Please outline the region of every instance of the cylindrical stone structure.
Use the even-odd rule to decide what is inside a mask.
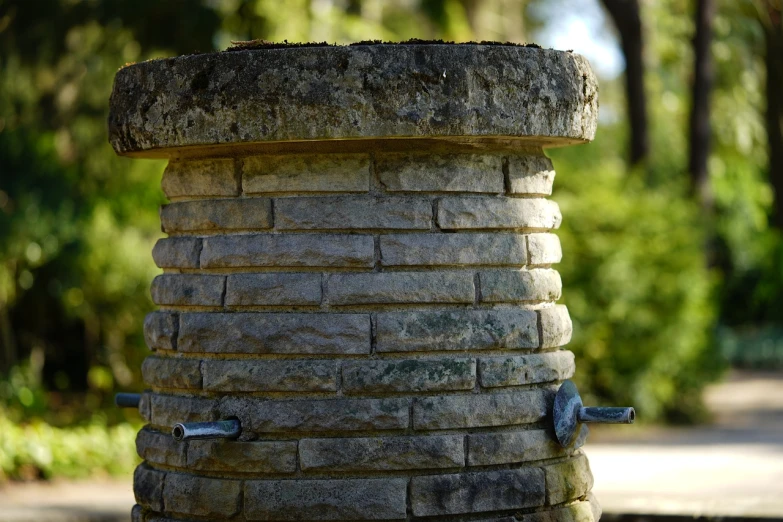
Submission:
[[[135,520],[300,520],[595,521],[601,512],[589,493],[593,479],[580,449],[563,449],[555,440],[551,415],[554,392],[574,371],[574,354],[562,348],[571,338],[571,321],[560,299],[560,242],[553,232],[562,220],[557,204],[549,200],[555,171],[542,149],[589,141],[596,130],[597,84],[586,60],[577,54],[516,45],[374,45],[264,48],[154,60],[120,69],[111,98],[110,141],[120,155],[170,159],[161,184],[170,202],[161,209],[162,229],[169,236],[156,244],[152,255],[163,273],[152,282],[152,297],[160,309],[145,318],[145,338],[154,353],[143,362],[143,376],[150,389],[142,395],[140,410],[149,424],[138,434],[137,449],[144,461],[135,472]],[[239,420],[242,434],[236,439],[174,441],[170,433],[176,423]]]

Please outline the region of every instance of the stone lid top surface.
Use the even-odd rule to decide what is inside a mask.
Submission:
[[[539,146],[554,146],[591,140],[595,134],[598,107],[596,79],[586,59],[578,54],[526,46],[473,44],[382,44],[370,45],[266,48],[184,56],[150,61],[124,67],[116,75],[110,103],[109,140],[118,154],[164,158],[186,148],[236,144],[295,142],[302,141],[407,138],[464,139],[498,138],[524,141]]]

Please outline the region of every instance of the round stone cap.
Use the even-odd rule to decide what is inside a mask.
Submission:
[[[116,75],[110,103],[109,138],[118,154],[155,157],[166,156],[184,148],[236,144],[399,138],[470,139],[500,138],[525,141],[537,146],[555,146],[592,140],[597,122],[597,82],[586,59],[575,53],[512,45],[460,44],[373,44],[368,45],[266,48],[194,55],[149,61],[124,67]]]

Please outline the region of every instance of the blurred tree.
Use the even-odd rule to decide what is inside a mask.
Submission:
[[[690,120],[689,157],[689,169],[692,189],[705,209],[711,210],[713,203],[713,197],[708,172],[708,160],[710,152],[711,127],[710,122],[710,98],[713,81],[713,67],[711,53],[712,25],[715,14],[715,6],[713,0],[697,0],[695,15],[695,33],[693,41],[694,59]]]
[[[769,155],[769,179],[775,193],[775,199],[772,215],[772,224],[779,229],[783,231],[783,0],[763,0],[761,13],[765,39],[766,97],[766,125]]]

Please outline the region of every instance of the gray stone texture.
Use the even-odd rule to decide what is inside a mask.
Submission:
[[[326,297],[329,305],[391,304],[396,303],[473,303],[475,295],[473,275],[465,272],[388,272],[386,273],[368,273],[330,274],[326,280]]]
[[[148,428],[143,428],[138,433],[136,439],[136,446],[137,454],[143,459],[154,464],[183,468],[186,466],[186,444],[181,443],[174,440],[170,433],[166,433],[152,430]]]
[[[264,267],[372,267],[374,263],[374,244],[372,236],[309,234],[275,235],[270,234],[218,236],[204,238],[200,261],[203,268]]]
[[[155,311],[149,313],[145,316],[143,329],[145,341],[147,346],[150,350],[176,350],[176,339],[178,331],[179,323],[178,315],[166,312]]]
[[[403,359],[364,361],[348,361],[342,364],[342,388],[345,393],[389,393],[469,390],[475,386],[476,374],[476,364],[473,358],[442,358],[440,359]]]
[[[275,228],[279,230],[323,230],[348,229],[352,230],[371,229],[411,230],[427,230],[431,228],[432,208],[430,201],[418,198],[351,196],[344,197],[324,197],[280,198],[275,201]]]
[[[448,230],[469,229],[517,229],[548,230],[558,228],[562,219],[558,205],[554,202],[546,199],[530,198],[464,197],[449,197],[438,200],[437,223],[440,228]]]
[[[546,301],[557,301],[561,296],[562,284],[559,272],[549,269],[533,269],[531,270],[506,270],[484,271],[480,272],[481,296],[481,302],[499,303],[503,302],[508,303],[531,301],[535,302]]]
[[[295,480],[272,480],[246,481],[244,492],[246,519],[251,521],[332,520],[400,520],[406,518],[406,498],[407,478],[374,479],[362,478],[358,479]]]
[[[188,442],[187,461],[187,467],[192,470],[199,470],[225,472],[250,473],[290,474],[296,472],[297,445],[296,441],[266,441],[240,442],[229,440],[194,440]]]
[[[163,511],[163,500],[162,495],[165,477],[166,473],[151,468],[144,463],[135,468],[133,486],[135,499],[138,504],[146,508],[161,512]]]
[[[266,198],[232,198],[228,199],[218,199],[187,201],[165,205],[161,207],[160,214],[163,231],[170,234],[180,232],[211,232],[219,230],[246,230],[267,229],[272,227],[271,200]]]
[[[153,394],[150,399],[151,417],[151,424],[164,428],[169,429],[178,423],[191,422],[206,422],[219,420],[216,410],[216,404],[214,400],[206,398],[172,395]]]
[[[194,359],[149,356],[143,361],[141,369],[144,382],[152,387],[161,388],[190,389],[201,389],[201,374],[200,367],[201,361]]]
[[[536,429],[535,430],[513,431],[506,431],[494,433],[478,433],[468,435],[468,450],[467,465],[472,466],[483,466],[515,464],[567,456],[567,452],[554,439],[547,431]]]
[[[492,387],[515,386],[564,380],[572,377],[575,370],[574,356],[572,352],[563,350],[549,353],[487,358],[483,358],[479,360],[480,383],[482,387]]]
[[[337,390],[338,365],[335,361],[289,360],[250,360],[246,359],[230,360],[222,360],[208,359],[203,362],[203,388],[208,391],[231,392],[328,392]]]
[[[223,294],[225,286],[225,276],[194,274],[164,274],[154,277],[151,288],[151,294],[153,302],[159,305],[182,306],[223,306]]]
[[[319,305],[321,301],[322,289],[322,274],[314,273],[262,273],[256,274],[231,274],[227,278],[225,306],[274,306],[287,305],[292,306]]]
[[[530,265],[548,265],[558,263],[562,260],[562,253],[560,241],[558,235],[547,233],[528,234],[528,252]]]
[[[159,268],[199,268],[199,259],[202,246],[202,239],[195,237],[175,237],[171,238],[163,238],[158,240],[152,250],[152,256],[155,263]]]
[[[378,313],[377,318],[377,351],[383,352],[506,349],[525,349],[536,348],[539,344],[536,312],[517,309],[507,310],[449,310]]]
[[[413,426],[415,430],[431,430],[501,426],[533,423],[542,420],[548,413],[548,407],[551,402],[551,392],[540,389],[512,393],[444,396],[415,398],[413,404]]]
[[[539,310],[541,326],[541,348],[552,348],[562,346],[568,344],[571,339],[573,327],[568,311],[565,305],[557,305],[553,307],[543,308]]]
[[[369,154],[298,154],[296,155],[259,155],[246,157],[242,160],[243,188],[245,194],[319,192],[369,192]]]
[[[177,350],[184,352],[266,354],[361,354],[370,352],[370,314],[240,313],[183,313],[180,317],[180,325]]]
[[[173,160],[169,162],[164,172],[161,185],[164,193],[170,198],[186,197],[229,196],[238,196],[240,192],[240,183],[236,174],[235,163],[232,158],[224,159],[190,160]]]
[[[537,468],[520,469],[428,476],[419,476],[411,478],[411,505],[414,516],[437,516],[510,510],[541,506],[545,497],[543,472]]]
[[[241,508],[240,496],[242,491],[242,482],[237,480],[230,480],[202,477],[178,473],[167,473],[163,492],[164,508],[167,513],[176,513],[188,515],[226,519],[238,514]]]
[[[593,486],[593,477],[587,459],[582,453],[573,458],[560,463],[543,467],[546,477],[546,505],[555,505],[584,497]]]
[[[454,234],[390,234],[380,236],[381,263],[386,266],[453,266],[476,265],[505,266],[522,266],[527,264],[526,239],[524,235],[513,234],[458,233]]]
[[[551,160],[543,155],[510,155],[508,158],[508,176],[509,194],[552,195],[552,188],[555,175]]]
[[[299,444],[300,465],[303,471],[383,471],[450,468],[458,468],[464,466],[464,435],[449,435],[447,436],[422,436],[414,437],[404,436],[390,437],[302,439]]]
[[[420,154],[382,154],[376,160],[376,170],[380,183],[387,192],[457,192],[502,193],[505,189],[502,169],[503,157],[498,154],[453,154],[443,155],[418,153]]]
[[[533,513],[519,514],[515,517],[517,522],[599,522],[601,514],[601,510],[595,499],[592,495],[588,495],[586,500],[572,503],[562,507]]]

